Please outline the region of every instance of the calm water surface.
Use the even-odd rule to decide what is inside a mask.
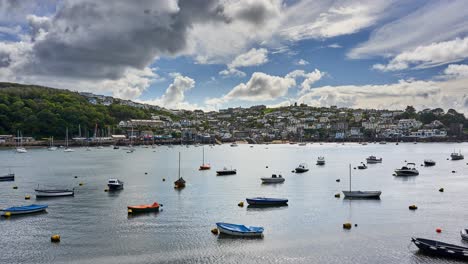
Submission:
[[[108,148],[91,150],[79,149],[72,153],[50,152],[44,149],[31,150],[25,154],[17,154],[10,150],[0,151],[1,173],[8,172],[8,167],[16,173],[16,182],[0,182],[0,208],[33,203],[45,203],[50,206],[46,213],[0,220],[0,263],[454,263],[446,260],[430,258],[417,253],[415,246],[410,244],[410,236],[431,238],[466,246],[460,239],[459,230],[468,226],[468,160],[456,161],[446,160],[454,149],[468,155],[468,144],[416,144],[404,143],[396,145],[323,144],[314,144],[303,147],[295,145],[241,145],[236,148],[225,145],[205,148],[205,158],[213,166],[211,171],[198,171],[202,156],[202,147],[159,147],[155,149],[138,148],[134,153]],[[381,200],[348,200],[334,198],[334,194],[348,188],[348,164],[355,166],[372,154],[383,157],[383,163],[372,165],[366,170],[353,170],[353,189],[382,191]],[[265,230],[263,239],[237,239],[214,236],[210,231],[218,221],[264,226]],[[236,206],[239,202],[250,196],[284,197],[289,199],[289,207],[259,209]],[[33,189],[38,186],[77,187],[75,197],[41,200],[34,200]],[[125,206],[155,202],[165,205],[160,213],[129,217]],[[405,161],[417,163],[420,174],[416,177],[400,178],[392,176],[393,170],[404,165]],[[178,151],[182,154],[182,175],[187,181],[187,187],[181,191],[173,190],[173,182],[177,177]],[[104,193],[108,177],[116,177],[125,182],[125,189],[117,193]],[[259,178],[269,176],[273,173],[280,173],[287,179],[283,185],[262,185]],[[236,168],[239,174],[232,176],[216,176],[214,171],[225,166]],[[310,171],[303,174],[295,174],[290,171],[301,162],[309,163]],[[426,157],[437,161],[436,167],[419,167]],[[320,168],[314,164],[318,155],[326,156],[326,165]],[[60,234],[63,240],[58,244],[50,243],[51,234]],[[344,221],[359,224],[348,231],[341,229]],[[410,204],[418,204],[418,211],[407,210]],[[32,195],[31,201],[24,201],[25,194]],[[434,231],[439,226],[444,231],[438,234]],[[438,191],[439,187],[445,187],[443,194]]]

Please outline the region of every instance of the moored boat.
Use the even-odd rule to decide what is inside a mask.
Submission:
[[[35,189],[36,197],[37,198],[42,198],[57,197],[74,196],[74,189]]]
[[[6,174],[8,175],[0,176],[0,182],[3,181],[14,181],[15,179],[15,174],[10,172],[11,173]]]
[[[431,166],[435,166],[436,164],[436,162],[430,159],[426,159],[425,161],[424,159],[424,165],[428,167]]]
[[[232,147],[236,147],[239,145],[235,142],[229,145]]]
[[[407,163],[407,165],[399,169],[395,169],[395,175],[398,176],[415,176],[419,175],[419,171],[416,169],[415,164],[416,163]]]
[[[128,212],[131,213],[140,213],[155,212],[159,211],[160,206],[161,205],[156,202],[152,203],[154,204],[147,204],[131,206],[127,206]]]
[[[221,170],[216,171],[216,174],[219,176],[229,175],[233,175],[237,174],[237,170],[235,169],[229,169],[225,167]]]
[[[206,163],[205,164],[204,155],[204,146],[202,149],[202,165],[200,165],[199,170],[210,170],[211,168],[210,164]]]
[[[357,166],[357,168],[362,170],[363,169],[367,169],[367,166],[363,163],[361,163],[361,164]]]
[[[323,156],[319,156],[317,159],[316,165],[325,165],[325,158]]]
[[[382,192],[380,191],[352,191],[351,185],[352,181],[351,172],[351,163],[349,166],[349,191],[342,191],[345,196],[345,198],[352,199],[379,199]]]
[[[411,238],[411,241],[424,253],[429,254],[435,256],[450,258],[454,258],[464,260],[468,260],[468,248],[456,245],[446,243],[434,240],[427,239],[421,238]]]
[[[282,183],[286,180],[280,175],[273,174],[271,177],[265,178],[261,178],[263,184],[264,183],[266,184],[271,183]]]
[[[382,162],[382,158],[378,158],[375,156],[372,155],[367,158],[366,159],[367,164],[383,163]]]
[[[248,226],[236,224],[217,222],[219,223],[216,223],[217,227],[221,234],[232,235],[232,236],[253,237],[257,237],[262,236],[264,229],[263,227]]]
[[[179,155],[178,170],[178,178],[174,183],[174,188],[177,189],[185,188],[186,184],[186,181],[181,177],[180,170],[181,154],[179,151]]]
[[[280,198],[273,198],[259,197],[256,197],[252,198],[246,198],[246,200],[249,205],[260,206],[274,206],[287,205],[288,201],[288,199]]]
[[[44,211],[48,208],[48,205],[44,205],[30,204],[32,205],[22,206],[13,207],[2,209],[3,212],[2,216],[3,215],[8,212],[12,215],[17,215],[34,213]]]
[[[458,153],[455,152],[451,153],[450,157],[451,155],[451,160],[462,160],[464,159],[464,155],[461,152],[461,151]]]
[[[308,171],[309,170],[307,165],[306,163],[302,163],[300,164],[299,165],[299,166],[295,168],[295,172],[298,173],[303,173]]]
[[[122,190],[124,187],[124,182],[117,179],[109,179],[108,182],[107,186],[108,184],[109,191]]]

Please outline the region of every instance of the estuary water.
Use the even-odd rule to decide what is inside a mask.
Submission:
[[[456,263],[451,260],[437,259],[420,254],[410,240],[412,236],[441,240],[450,243],[467,246],[460,238],[459,230],[468,227],[468,160],[454,161],[446,160],[454,149],[468,155],[468,143],[371,144],[364,146],[358,144],[314,143],[306,146],[290,145],[274,145],[204,146],[206,162],[211,163],[212,169],[207,171],[197,171],[202,162],[202,147],[160,146],[155,149],[138,147],[134,153],[107,147],[90,151],[80,148],[71,153],[41,149],[30,150],[24,154],[17,154],[12,150],[0,150],[1,175],[11,169],[16,175],[15,182],[0,182],[0,208],[36,203],[49,205],[47,213],[0,219],[0,263],[344,263]],[[349,188],[348,163],[355,167],[371,154],[383,158],[383,164],[370,164],[368,170],[353,170],[352,186],[354,190],[382,190],[381,200],[346,200],[333,195]],[[215,236],[210,231],[218,221],[265,227],[264,237],[260,239],[244,239]],[[237,207],[238,202],[254,196],[289,198],[289,207],[261,208]],[[36,201],[33,189],[39,185],[43,187],[76,187],[76,196]],[[126,206],[151,203],[155,201],[164,204],[160,213],[128,216]],[[394,169],[406,165],[405,161],[416,163],[421,175],[405,178],[392,176]],[[114,193],[103,192],[110,177],[125,181],[124,190]],[[188,183],[185,189],[175,190],[172,183],[177,179],[179,151],[181,154],[181,174]],[[262,185],[259,177],[267,177],[274,173],[281,174],[286,180],[283,184]],[[238,169],[237,176],[216,176],[215,170],[225,167]],[[310,171],[301,175],[290,172],[303,161],[309,165]],[[438,163],[433,167],[420,167],[423,160],[430,158]],[[315,166],[317,156],[325,156],[326,166]],[[61,243],[50,243],[50,237],[53,233],[61,236]],[[350,221],[353,225],[352,230],[344,230],[341,225]],[[415,211],[407,210],[412,203],[420,208]],[[31,201],[24,200],[24,195],[31,195]],[[436,233],[435,228],[442,228],[442,233]],[[442,186],[446,192],[438,192]]]

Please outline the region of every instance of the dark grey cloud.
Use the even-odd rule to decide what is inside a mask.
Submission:
[[[35,60],[26,67],[27,72],[43,75],[55,75],[82,78],[96,78],[115,79],[120,78],[127,68],[133,68],[142,69],[152,63],[157,56],[168,55],[176,55],[184,51],[187,46],[187,33],[194,24],[215,21],[226,21],[223,11],[223,7],[217,1],[207,0],[159,1],[146,0],[136,3],[132,1],[102,1],[80,0],[78,1],[65,1],[55,15],[48,20],[39,19],[35,17],[29,17],[32,38],[34,42],[32,52]],[[35,39],[41,30],[48,33],[42,38]]]

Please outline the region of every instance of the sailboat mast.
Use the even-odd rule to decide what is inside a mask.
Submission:
[[[349,164],[349,190],[351,193],[351,164]]]
[[[180,164],[181,154],[179,151],[179,161],[178,172],[179,180],[180,178]]]

